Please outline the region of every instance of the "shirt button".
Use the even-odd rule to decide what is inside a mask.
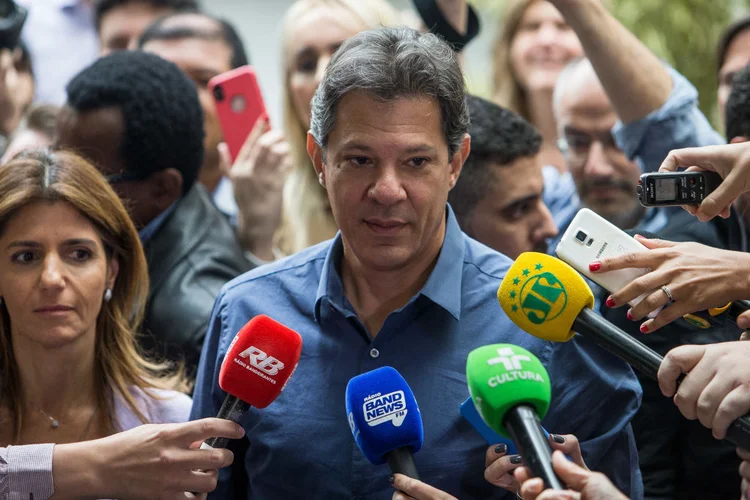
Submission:
[[[369,353],[371,358],[375,359],[378,358],[380,353],[379,353],[378,349],[374,348],[372,348]]]

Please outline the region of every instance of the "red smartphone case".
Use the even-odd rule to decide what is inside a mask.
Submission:
[[[209,81],[209,89],[214,100],[225,141],[228,146],[232,162],[235,161],[245,141],[258,119],[267,119],[267,114],[254,69],[250,66],[243,66],[216,76]]]

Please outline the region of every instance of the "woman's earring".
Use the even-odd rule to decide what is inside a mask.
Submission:
[[[319,173],[318,176],[318,180],[320,185],[325,188],[324,180],[323,177],[323,173]]]
[[[105,302],[109,302],[111,300],[112,296],[112,290],[109,288],[108,287],[105,291],[104,296],[104,300]]]

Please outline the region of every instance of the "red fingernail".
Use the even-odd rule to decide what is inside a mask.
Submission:
[[[633,321],[633,318],[630,310],[628,310],[626,314],[627,319],[631,321]]]
[[[649,330],[647,325],[645,323],[641,325],[640,328],[641,333],[648,333]]]
[[[615,306],[615,303],[611,296],[607,298],[605,302],[606,306],[611,308]]]
[[[601,262],[597,261],[589,264],[589,268],[591,272],[596,272],[600,270],[601,266]]]

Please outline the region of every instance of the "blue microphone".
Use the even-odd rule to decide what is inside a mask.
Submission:
[[[424,433],[420,411],[411,389],[398,371],[391,367],[385,366],[352,378],[347,385],[346,394],[346,408],[348,420],[354,439],[368,461],[376,465],[388,463],[392,472],[403,474],[411,478],[420,479],[412,455],[421,449],[424,439]]]

